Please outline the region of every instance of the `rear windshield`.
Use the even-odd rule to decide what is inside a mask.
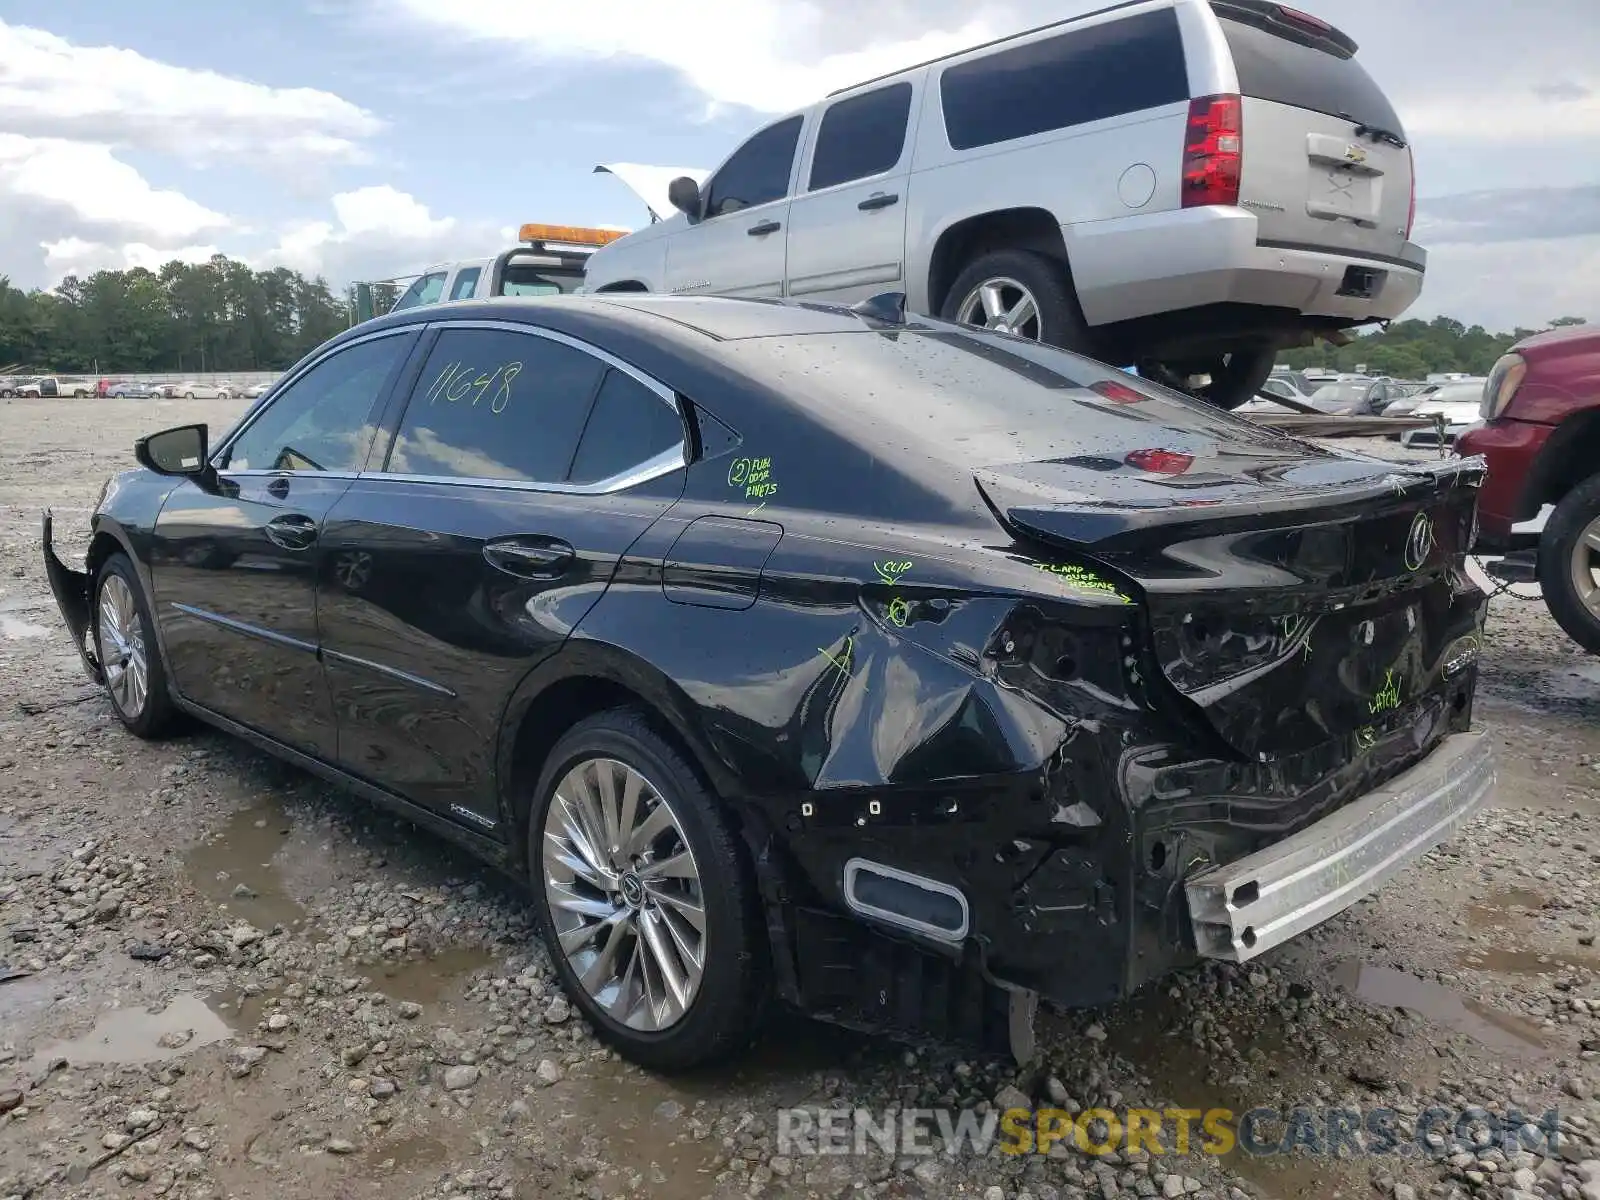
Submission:
[[[1113,368],[1040,343],[995,335],[923,331],[905,334],[849,333],[750,338],[725,344],[722,350],[761,379],[780,382],[787,401],[814,420],[865,445],[900,446],[965,470],[1015,463],[1111,454],[1119,465],[1133,426],[1152,422],[1168,436],[1185,431],[1212,439],[1272,448],[1285,445],[1278,434]]]
[[[1386,96],[1356,60],[1343,58],[1219,14],[1220,22],[1233,55],[1242,95],[1349,119],[1405,138],[1400,120]]]
[[[575,293],[581,286],[584,278],[581,271],[569,272],[563,270],[529,265],[518,265],[514,263],[506,266],[502,277],[501,294],[509,296],[537,296]]]

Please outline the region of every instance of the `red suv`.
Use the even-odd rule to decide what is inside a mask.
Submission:
[[[1508,556],[1496,573],[1508,578],[1537,579],[1552,615],[1570,636],[1592,653],[1600,654],[1600,330],[1580,326],[1552,330],[1522,339],[1496,363],[1485,386],[1482,413],[1486,421],[1461,436],[1456,447],[1461,455],[1485,455],[1490,470],[1480,498],[1480,548]],[[1541,534],[1513,534],[1512,525],[1533,519],[1546,503],[1556,506]]]

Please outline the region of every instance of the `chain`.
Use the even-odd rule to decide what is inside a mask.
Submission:
[[[1510,581],[1497,579],[1488,571],[1483,556],[1469,556],[1492,586],[1486,594],[1489,599],[1504,595],[1508,595],[1515,599],[1525,601],[1543,601],[1542,592],[1531,595],[1516,592],[1512,590],[1518,583],[1528,581]]]

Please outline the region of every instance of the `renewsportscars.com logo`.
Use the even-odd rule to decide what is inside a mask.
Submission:
[[[777,1144],[780,1155],[1004,1155],[1048,1154],[1056,1147],[1096,1156],[1141,1150],[1156,1156],[1202,1153],[1224,1157],[1237,1151],[1257,1157],[1297,1154],[1346,1158],[1372,1156],[1440,1158],[1466,1151],[1479,1154],[1494,1146],[1509,1155],[1522,1151],[1543,1155],[1555,1154],[1559,1140],[1559,1111],[1552,1109],[1535,1118],[1514,1110],[1498,1115],[1483,1107],[1429,1108],[1415,1114],[1379,1107],[1262,1106],[1240,1113],[1224,1108],[1091,1108],[1075,1113],[1056,1108],[910,1109],[789,1108],[777,1110]]]

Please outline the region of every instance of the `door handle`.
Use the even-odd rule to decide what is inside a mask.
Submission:
[[[482,554],[489,564],[506,573],[523,578],[550,577],[561,573],[576,559],[576,552],[569,544],[554,538],[514,538],[486,543]]]
[[[282,548],[293,551],[309,549],[316,542],[318,534],[316,522],[310,517],[300,514],[286,514],[273,519],[266,524],[263,531],[268,540]]]
[[[767,220],[750,227],[747,231],[748,236],[764,236],[778,231],[782,228],[779,222]]]
[[[289,479],[283,476],[279,476],[272,479],[268,484],[266,490],[273,497],[280,500],[287,497],[290,487]]]
[[[899,194],[888,194],[878,193],[858,203],[858,209],[864,211],[871,211],[886,208],[899,202]]]

